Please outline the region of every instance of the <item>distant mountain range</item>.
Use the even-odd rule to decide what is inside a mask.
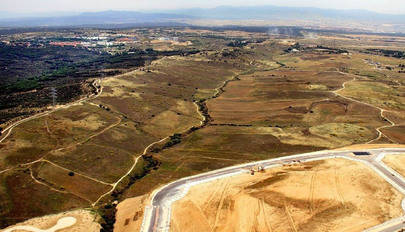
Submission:
[[[134,24],[138,23],[142,24],[147,23],[154,23],[159,22],[166,23],[168,22],[192,18],[189,16],[165,13],[149,13],[126,11],[104,11],[102,12],[88,12],[70,16],[52,17],[29,17],[2,19],[0,16],[0,26],[5,27],[24,27],[47,26],[75,26],[98,25],[128,24]]]
[[[240,7],[223,6],[211,9],[191,8],[193,9],[175,10],[170,12],[183,15],[189,15],[200,18],[223,19],[243,20],[244,19],[261,19],[302,20],[327,19],[349,20],[358,21],[375,21],[389,23],[405,23],[405,15],[383,14],[365,10],[345,10],[325,9],[306,7],[291,7],[269,6],[250,6]]]
[[[261,6],[238,7],[223,6],[210,9],[196,8],[155,12],[115,11],[109,11],[90,13],[84,13],[67,16],[51,17],[18,17],[11,18],[11,13],[0,12],[0,27],[23,27],[46,26],[74,26],[97,25],[118,25],[154,23],[152,24],[185,23],[192,23],[198,20],[250,20],[276,21],[285,23],[285,25],[297,25],[301,22],[304,22],[299,25],[320,25],[337,24],[331,26],[356,24],[373,25],[378,29],[378,25],[389,25],[393,29],[405,30],[405,15],[400,15],[384,14],[363,10],[341,10],[299,7]]]

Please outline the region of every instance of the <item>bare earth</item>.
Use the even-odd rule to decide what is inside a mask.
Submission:
[[[249,174],[222,179],[192,187],[186,197],[173,204],[171,232],[185,231],[273,231],[361,231],[402,215],[401,202],[403,196],[369,168],[359,163],[342,159],[333,159],[279,167],[268,170],[264,173],[256,173],[253,177]]]
[[[70,217],[76,218],[76,223],[69,227],[62,229],[58,230],[58,232],[99,232],[101,227],[96,221],[97,219],[97,215],[87,210],[74,210],[76,211],[71,211],[58,214],[50,215],[42,217],[34,218],[17,224],[4,229],[5,230],[10,229],[17,226],[31,226],[35,227],[39,229],[46,230],[56,225],[59,219],[63,218]],[[26,230],[15,230],[12,232],[26,232]]]
[[[127,199],[122,202],[117,206],[116,221],[114,225],[114,232],[125,232],[140,231],[143,219],[143,212],[145,208],[145,205],[149,202],[148,195],[143,195],[143,196]]]
[[[360,150],[365,149],[369,149],[386,148],[405,148],[405,145],[397,144],[356,144],[354,145],[348,146],[336,149],[334,150],[349,150],[358,149]]]
[[[397,154],[395,155],[386,155],[382,161],[397,172],[403,176],[405,176],[405,154]]]

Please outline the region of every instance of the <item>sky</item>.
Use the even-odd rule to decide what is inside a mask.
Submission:
[[[405,14],[405,7],[404,0],[0,0],[0,12],[27,13],[31,13],[69,12],[104,11],[105,10],[133,10],[142,11],[149,10],[172,9],[197,7],[208,8],[224,5],[236,6],[253,5],[269,5],[303,7],[313,7],[339,9],[363,9],[382,13],[401,14]]]

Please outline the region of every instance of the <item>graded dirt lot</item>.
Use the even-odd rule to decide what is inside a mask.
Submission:
[[[403,176],[405,176],[405,154],[398,154],[392,155],[394,154],[388,154],[387,156],[386,154],[382,161],[388,166],[390,167]]]
[[[77,210],[73,211],[70,211],[58,214],[50,215],[31,219],[7,228],[4,230],[11,229],[14,227],[21,226],[31,226],[43,230],[47,230],[55,226],[58,222],[58,220],[69,217],[72,217],[76,219],[75,223],[71,226],[58,230],[58,232],[96,232],[100,231],[100,226],[97,222],[97,215],[93,212],[86,210]],[[24,232],[27,230],[13,230],[13,232]]]
[[[386,148],[405,148],[405,145],[401,144],[355,144],[357,145],[353,145],[336,149],[334,150],[351,150],[358,149],[360,150],[365,149],[369,149]]]
[[[186,197],[174,203],[171,225],[171,231],[317,231],[360,231],[404,214],[401,208],[402,195],[369,168],[361,164],[341,159],[330,159],[269,169],[264,173],[257,173],[253,176],[245,174],[206,183],[192,187]]]
[[[114,227],[114,232],[127,232],[140,231],[143,219],[143,214],[145,207],[148,203],[150,199],[146,195],[128,199],[127,199],[120,203],[117,207],[116,221]]]

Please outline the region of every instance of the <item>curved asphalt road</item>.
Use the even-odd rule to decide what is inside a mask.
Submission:
[[[265,169],[298,161],[303,162],[333,158],[343,158],[364,163],[371,168],[403,194],[405,194],[405,179],[397,173],[385,165],[380,162],[379,155],[395,153],[405,153],[405,148],[387,148],[385,149],[347,150],[348,151],[323,151],[284,157],[268,160],[245,164],[217,170],[202,174],[181,179],[166,185],[154,192],[152,199],[151,206],[146,207],[143,221],[141,229],[142,232],[152,232],[169,231],[170,227],[171,206],[173,202],[180,199],[185,196],[188,190],[191,186],[221,178],[248,172],[252,168],[260,166],[264,167]],[[389,232],[404,228],[403,218],[400,218],[390,224],[380,228],[377,226],[371,231],[380,231]],[[354,156],[352,153],[357,151],[368,152],[373,155],[367,156]]]

